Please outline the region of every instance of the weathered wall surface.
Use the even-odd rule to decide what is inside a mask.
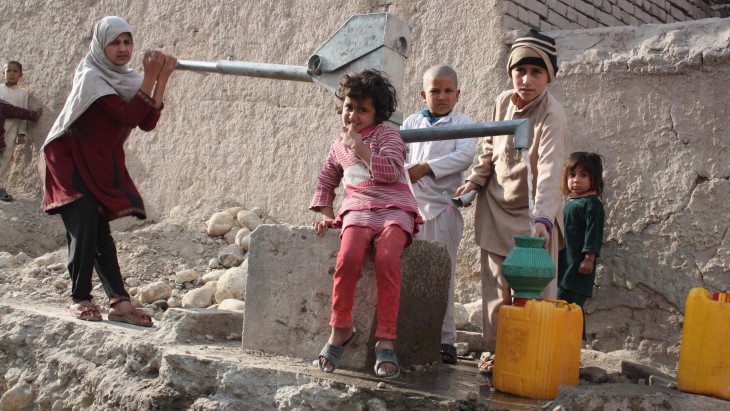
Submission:
[[[568,140],[568,149],[600,152],[605,158],[607,223],[596,294],[589,307],[588,331],[599,339],[598,348],[611,349],[621,345],[642,350],[652,355],[676,354],[687,292],[697,286],[716,290],[730,288],[730,132],[726,119],[730,105],[723,85],[730,81],[730,27],[727,19],[712,19],[697,22],[556,33],[561,47],[563,77],[553,90],[566,107],[571,131]]]
[[[667,25],[556,32],[560,53],[561,72],[551,89],[566,107],[570,130],[568,150],[595,150],[606,156],[608,222],[597,293],[589,308],[589,333],[596,334],[598,348],[636,347],[657,355],[676,354],[686,291],[692,286],[730,289],[730,253],[728,221],[730,199],[726,85],[730,80],[729,20],[725,19]],[[45,108],[46,116],[30,130],[32,142],[16,152],[20,158],[11,176],[10,187],[17,196],[39,196],[33,169],[37,150],[64,102],[76,65],[87,50],[93,24],[104,15],[115,14],[127,17],[135,30],[137,68],[143,49],[156,48],[185,59],[218,61],[231,52],[238,60],[299,65],[352,14],[390,11],[414,26],[402,103],[404,114],[424,107],[418,95],[422,70],[441,61],[455,66],[460,75],[461,101],[457,107],[479,121],[488,120],[494,96],[509,85],[503,65],[510,38],[500,26],[504,3],[497,0],[472,1],[444,10],[440,1],[357,0],[337,5],[316,0],[189,2],[98,1],[52,2],[25,0],[0,4],[0,13],[20,17],[0,21],[1,32],[13,34],[0,37],[0,58],[21,60],[35,102]],[[164,219],[174,207],[230,199],[245,206],[260,206],[276,221],[295,225],[308,224],[314,216],[307,209],[319,167],[339,123],[331,96],[313,84],[180,72],[172,77],[160,126],[153,133],[134,132],[127,145],[128,164],[146,200],[151,219]],[[459,300],[467,303],[475,298],[478,253],[473,244],[473,214],[465,213],[467,229],[460,254]]]

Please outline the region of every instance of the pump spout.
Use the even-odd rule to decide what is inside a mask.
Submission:
[[[530,128],[528,119],[513,120],[475,123],[452,126],[434,127],[421,129],[403,130],[399,131],[404,142],[409,143],[428,141],[481,137],[487,136],[514,135],[515,141],[515,148],[519,150],[529,149],[530,145]]]

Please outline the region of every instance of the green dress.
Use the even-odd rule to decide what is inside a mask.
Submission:
[[[589,297],[592,296],[595,278],[595,262],[591,275],[583,275],[578,272],[579,267],[586,253],[592,251],[599,255],[602,241],[605,217],[603,205],[598,197],[594,195],[571,199],[563,207],[565,247],[560,253],[558,272],[558,287]]]

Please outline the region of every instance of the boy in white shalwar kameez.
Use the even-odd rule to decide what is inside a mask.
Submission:
[[[455,346],[456,332],[454,316],[454,282],[458,248],[463,232],[463,220],[459,211],[451,205],[450,200],[442,194],[446,192],[450,198],[463,181],[463,172],[472,165],[475,154],[475,138],[409,143],[405,167],[408,171],[413,190],[418,203],[419,212],[425,221],[416,238],[440,242],[446,245],[451,261],[451,268],[447,307],[442,327],[440,352],[444,363],[453,364],[457,362]],[[428,69],[423,75],[423,90],[419,93],[429,108],[408,117],[401,126],[401,130],[448,126],[472,123],[471,117],[464,114],[455,115],[451,112],[458,100],[460,92],[456,73],[450,66],[438,65]]]
[[[4,148],[0,148],[0,201],[12,201],[12,196],[5,191],[7,179],[10,171],[15,144],[24,144],[26,133],[26,120],[15,118],[7,118],[4,122],[5,137]],[[3,65],[3,77],[6,81],[0,85],[0,99],[14,106],[27,109],[29,96],[28,91],[23,88],[18,84],[23,75],[22,64],[16,61],[9,61]]]

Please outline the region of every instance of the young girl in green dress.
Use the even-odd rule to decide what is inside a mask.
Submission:
[[[596,259],[599,255],[602,241],[605,215],[603,205],[600,199],[603,191],[603,158],[599,154],[584,152],[574,152],[569,155],[564,164],[561,193],[569,198],[563,208],[565,248],[559,253],[558,278],[558,299],[577,304],[583,309],[586,300],[592,296],[595,278]],[[583,340],[586,341],[585,326],[585,312],[584,315]]]

